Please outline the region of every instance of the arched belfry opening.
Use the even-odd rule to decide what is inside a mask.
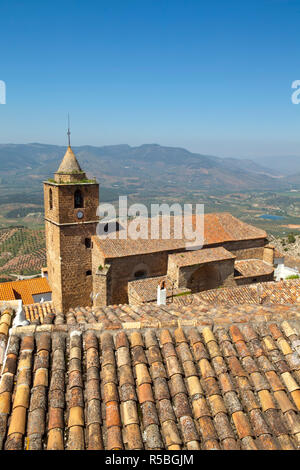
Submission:
[[[53,195],[52,190],[50,187],[49,194],[49,209],[52,210],[53,208]]]
[[[77,189],[74,194],[74,208],[83,208],[84,206],[84,199],[81,190]]]

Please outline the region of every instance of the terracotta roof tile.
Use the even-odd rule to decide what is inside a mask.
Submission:
[[[299,395],[299,322],[296,315],[285,316],[287,312],[297,312],[297,307],[291,307],[279,316],[276,312],[269,323],[255,314],[255,309],[244,313],[250,323],[232,322],[219,325],[215,317],[209,326],[201,324],[182,325],[182,321],[168,322],[164,328],[141,328],[103,331],[97,324],[28,326],[13,329],[0,382],[0,447],[6,449],[165,449],[294,449],[300,446]],[[278,317],[287,322],[283,326]]]
[[[2,313],[0,312],[1,316],[0,317],[0,372],[2,368],[5,352],[7,346],[9,330],[11,326],[14,313],[12,309],[8,308],[4,308]],[[15,368],[16,364],[16,358],[15,351],[13,351],[13,355],[10,357],[11,365],[8,361],[7,367]]]
[[[236,260],[234,265],[235,269],[239,272],[241,276],[245,277],[249,277],[265,275],[272,274],[274,271],[274,267],[260,259],[250,259],[248,260]]]
[[[0,283],[0,300],[5,301],[15,300],[16,298],[12,285],[12,282],[7,282],[3,283]]]
[[[47,279],[48,278],[43,277],[37,277],[39,278],[30,279],[8,282],[0,284],[0,301],[22,299],[23,304],[34,304],[33,295],[42,294],[52,292]]]
[[[296,279],[277,282],[273,281],[256,284],[250,284],[237,287],[225,287],[206,291],[189,296],[178,297],[174,297],[173,301],[177,303],[188,303],[189,297],[193,299],[193,303],[201,304],[206,302],[216,304],[226,304],[230,305],[247,304],[291,304],[299,302],[299,289],[300,281]],[[256,264],[256,259],[249,261],[249,270],[251,264],[251,273],[243,270],[243,275],[255,276],[257,273],[263,274],[265,270],[261,270],[262,262],[258,260],[259,265],[255,268]],[[252,268],[257,269],[256,273],[252,272]],[[240,261],[237,263],[246,263],[246,261]]]
[[[93,239],[94,243],[98,246],[106,258],[111,258],[158,251],[167,251],[186,248],[186,241],[183,236],[180,240],[173,237],[174,231],[174,222],[176,219],[171,217],[170,229],[171,239],[163,239],[161,229],[162,219],[159,217],[159,236],[157,240],[151,240],[151,224],[148,218],[148,224],[149,234],[148,239],[140,239],[136,240],[126,239],[113,239],[109,238],[101,239],[97,235]],[[226,242],[253,239],[265,239],[267,236],[266,232],[255,227],[247,224],[234,217],[229,213],[204,214],[204,245],[205,247]],[[197,220],[196,216],[192,216],[192,223],[195,230]]]
[[[169,260],[173,262],[177,267],[191,266],[203,263],[207,263],[224,260],[231,259],[235,259],[235,256],[223,247],[218,247],[214,248],[204,248],[200,250],[187,251],[182,253],[169,254]]]

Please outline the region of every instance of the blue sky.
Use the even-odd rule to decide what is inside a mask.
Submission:
[[[7,83],[7,105],[0,105],[0,142],[66,144],[67,112],[71,115],[72,145],[104,145],[126,143],[133,145],[148,143],[185,147],[193,151],[224,156],[247,157],[263,155],[300,155],[300,106],[291,103],[292,82],[300,78],[300,0],[206,0],[72,0],[32,1],[0,0],[0,79]]]

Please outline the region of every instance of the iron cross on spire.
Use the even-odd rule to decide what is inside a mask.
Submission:
[[[70,127],[70,118],[68,113],[68,129],[67,133],[68,137],[68,145],[70,148],[70,134],[71,136]]]

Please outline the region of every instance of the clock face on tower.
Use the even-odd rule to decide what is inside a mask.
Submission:
[[[77,217],[79,220],[83,218],[84,214],[82,211],[78,211],[77,213]]]

